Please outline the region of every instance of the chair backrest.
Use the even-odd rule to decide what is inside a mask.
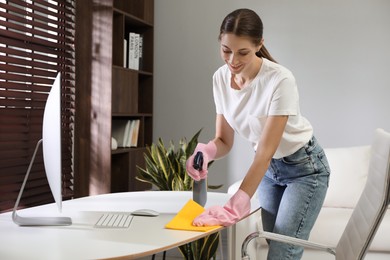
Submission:
[[[379,225],[383,217],[386,212],[390,197],[390,134],[381,129],[376,129],[373,142],[372,143],[367,181],[361,196],[341,237],[336,249],[336,260],[358,260],[363,259],[371,243]],[[345,183],[345,187],[348,188],[348,183]]]

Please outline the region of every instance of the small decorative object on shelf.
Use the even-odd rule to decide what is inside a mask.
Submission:
[[[118,148],[118,144],[115,138],[112,137],[111,142],[111,148],[112,150],[116,150]]]

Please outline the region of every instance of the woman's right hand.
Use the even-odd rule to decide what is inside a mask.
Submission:
[[[217,147],[213,141],[210,141],[210,142],[206,144],[200,143],[199,142],[195,149],[193,154],[187,159],[186,165],[186,169],[190,177],[192,178],[196,181],[200,181],[201,179],[205,179],[207,176],[208,170],[208,166],[207,168],[209,161],[210,161],[214,159],[217,151]],[[203,162],[202,166],[200,170],[195,169],[194,166],[194,160],[195,156],[198,152],[202,152],[203,156]]]

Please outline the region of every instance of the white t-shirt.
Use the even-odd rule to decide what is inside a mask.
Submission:
[[[295,79],[291,72],[283,66],[263,58],[263,62],[261,68],[256,76],[251,83],[244,88],[240,90],[235,89],[231,87],[231,72],[226,64],[219,68],[215,73],[213,77],[213,91],[217,114],[222,114],[233,129],[240,135],[251,142],[256,151],[267,116],[278,115],[288,115],[288,121],[286,126],[279,147],[272,158],[281,158],[292,154],[303,146],[309,141],[313,134],[313,130],[309,121],[300,114],[298,90]]]

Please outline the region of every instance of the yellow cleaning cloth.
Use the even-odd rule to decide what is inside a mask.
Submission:
[[[200,231],[204,232],[216,229],[222,227],[220,226],[200,226],[200,227],[192,225],[194,219],[203,212],[204,212],[205,209],[197,203],[191,199],[184,205],[184,206],[177,214],[165,227],[169,229],[183,230],[194,231]]]

